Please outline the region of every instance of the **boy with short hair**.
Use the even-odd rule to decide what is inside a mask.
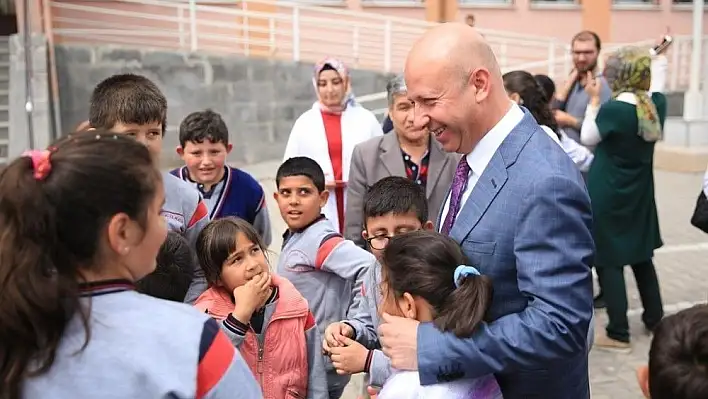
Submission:
[[[122,74],[109,77],[97,85],[91,96],[89,118],[91,128],[108,130],[118,134],[126,134],[146,145],[157,165],[161,156],[163,138],[166,126],[167,102],[165,97],[153,82],[142,76],[131,74]],[[186,238],[191,248],[195,249],[197,236],[209,221],[208,211],[197,191],[187,183],[168,173],[163,173],[163,183],[165,194],[165,202],[162,208],[162,213],[166,220],[171,231],[176,231]],[[192,303],[207,287],[202,271],[195,261],[195,272],[191,287],[185,298],[185,302]]]
[[[372,255],[341,236],[331,222],[321,214],[322,207],[327,203],[329,193],[325,188],[325,178],[321,167],[312,159],[305,157],[295,157],[287,160],[279,167],[276,177],[277,191],[274,196],[278,204],[281,215],[288,226],[277,268],[278,274],[291,281],[302,295],[307,299],[320,331],[332,322],[345,318],[353,298],[361,289],[362,280],[374,259]],[[329,358],[325,357],[329,395],[333,399],[339,398],[350,378],[350,375],[337,375]]]
[[[167,236],[158,253],[156,261],[156,267],[154,271],[136,282],[136,290],[141,293],[165,300],[180,302],[184,300],[193,278],[194,270],[195,255],[184,238],[176,232],[170,231]]]
[[[638,368],[637,375],[640,387],[646,398],[657,399],[703,399],[708,398],[708,305],[701,304],[664,318],[653,331],[653,337],[649,353],[649,365]]]
[[[333,323],[326,328],[323,340],[323,349],[331,353],[335,367],[341,371],[351,374],[366,371],[369,375],[369,386],[381,387],[391,374],[390,360],[381,352],[377,334],[379,322],[377,306],[382,300],[379,288],[381,277],[381,267],[376,261],[365,276],[360,294],[361,298],[356,298],[349,312],[353,317],[340,322]],[[381,256],[391,237],[422,229],[432,230],[434,226],[428,219],[428,206],[425,193],[420,185],[404,177],[392,176],[381,179],[370,188],[364,199],[364,228],[362,236],[377,259]]]
[[[180,147],[177,148],[177,152],[185,163],[183,167],[172,170],[171,173],[194,186],[200,193],[208,209],[211,220],[231,216],[238,217],[252,224],[267,246],[271,245],[272,238],[270,221],[267,209],[264,192],[260,184],[249,174],[236,168],[225,165],[226,159],[232,148],[227,127],[220,114],[208,109],[189,114],[181,123],[179,137]]]

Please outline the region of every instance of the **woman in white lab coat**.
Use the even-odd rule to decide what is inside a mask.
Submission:
[[[348,70],[339,60],[327,58],[315,66],[313,81],[318,100],[311,109],[304,112],[296,121],[291,131],[285,151],[284,160],[298,156],[309,157],[316,161],[324,171],[326,182],[326,188],[331,193],[323,212],[339,232],[343,231],[348,176],[352,152],[356,145],[373,137],[383,134],[380,124],[373,113],[351,101],[349,97],[350,79]]]

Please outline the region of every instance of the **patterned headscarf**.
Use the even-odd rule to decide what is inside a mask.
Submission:
[[[318,97],[320,108],[331,113],[340,113],[344,111],[348,105],[355,105],[349,79],[349,72],[344,63],[337,59],[328,57],[316,64],[314,69],[313,80],[313,84]],[[326,107],[319,98],[318,82],[320,74],[325,67],[325,66],[329,66],[337,72],[344,81],[347,91],[342,101],[342,104],[338,107]]]
[[[613,98],[624,92],[632,93],[636,96],[637,102],[636,106],[639,129],[638,133],[646,142],[654,142],[662,139],[662,130],[656,108],[648,92],[651,84],[651,58],[646,50],[635,47],[624,47],[613,54],[608,58],[603,74],[611,89]]]

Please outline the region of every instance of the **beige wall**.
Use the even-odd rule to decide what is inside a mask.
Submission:
[[[508,34],[489,38],[503,65],[517,66],[549,59],[549,45],[547,39],[537,40],[532,37],[553,37],[558,38],[554,58],[567,54],[563,46],[582,28],[595,30],[605,42],[633,42],[658,37],[669,26],[675,35],[691,34],[691,6],[673,6],[670,0],[660,0],[657,4],[632,9],[615,7],[610,0],[584,0],[583,5],[540,4],[529,0],[514,0],[512,4],[492,6],[459,6],[444,3],[457,0],[425,0],[414,6],[372,6],[370,0],[343,0],[328,8],[362,11],[383,15],[412,18],[422,22],[408,23],[393,22],[396,26],[391,33],[390,52],[384,52],[385,34],[383,20],[374,18],[370,21],[361,15],[335,15],[312,8],[301,9],[300,38],[299,42],[300,60],[313,62],[327,55],[340,58],[352,68],[383,70],[386,63],[393,72],[402,70],[402,62],[412,42],[425,28],[424,19],[445,19],[444,14],[452,13],[455,20],[464,21],[467,14],[474,14],[477,26],[484,29],[515,33],[525,40],[510,38]],[[100,42],[155,48],[190,50],[191,38],[188,22],[189,14],[186,7],[181,11],[182,24],[175,21],[179,15],[176,8],[145,5],[137,3],[117,3],[112,1],[56,0],[52,3],[72,5],[71,10],[47,6],[50,0],[33,0],[34,28],[42,26],[56,42]],[[260,14],[245,21],[242,17],[224,12],[224,8],[198,12],[197,19],[212,24],[198,27],[198,50],[219,53],[230,52],[284,59],[293,59],[292,8],[279,8],[259,0],[255,3],[241,0],[230,7],[235,10],[245,7]],[[146,14],[176,19],[169,21],[85,11],[88,7]],[[116,29],[114,33],[55,36],[49,30],[60,29]],[[553,73],[545,66],[526,68],[535,72],[547,72],[552,75],[568,73],[560,63]],[[162,35],[152,36],[124,34],[125,30],[163,30]],[[22,0],[17,0],[18,14],[22,13]],[[708,33],[708,23],[703,31]]]
[[[671,27],[672,32],[677,35],[689,35],[691,31],[691,5],[674,6],[671,0],[658,0],[656,5],[624,6],[613,5],[611,0],[584,0],[582,5],[555,5],[551,3],[539,4],[530,0],[514,0],[513,4],[492,6],[488,5],[479,5],[475,6],[459,5],[457,20],[464,21],[466,14],[474,14],[477,27],[503,31],[512,31],[531,35],[552,36],[566,41],[582,28],[595,30],[606,42],[633,42],[656,37],[664,33],[667,26]],[[362,0],[362,10],[396,16],[423,19],[426,15],[425,6],[393,7],[366,6],[367,0]],[[436,1],[455,1],[453,0],[426,0],[425,4],[429,7]],[[704,26],[704,32],[708,34],[708,22]]]

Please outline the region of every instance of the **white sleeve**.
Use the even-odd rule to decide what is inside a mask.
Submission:
[[[596,146],[602,139],[600,135],[598,127],[595,120],[599,111],[600,106],[595,106],[588,104],[586,108],[585,116],[581,128],[581,144],[588,146]]]
[[[703,182],[703,191],[708,198],[708,170],[707,168],[705,175],[704,173]]]
[[[660,55],[652,57],[651,64],[651,76],[650,93],[661,93],[665,92],[666,80],[667,80],[668,60],[664,55]]]

